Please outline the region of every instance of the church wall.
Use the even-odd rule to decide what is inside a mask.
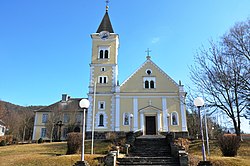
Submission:
[[[171,124],[171,117],[170,115],[169,121],[170,119],[169,125],[170,123],[169,127],[170,125],[170,131],[175,132],[181,131],[182,127],[181,129],[182,124],[181,117],[180,106],[180,102],[178,97],[174,98],[167,98],[167,105],[168,113],[171,115],[171,113],[176,112],[178,113],[178,125],[175,125],[177,126]]]
[[[130,114],[132,113],[133,115],[133,99],[131,98],[121,98],[120,103],[120,131],[130,131],[130,129],[131,125],[124,125],[123,122],[124,122],[123,119],[124,113],[128,113]]]
[[[111,115],[111,102],[112,96],[98,96],[97,94],[96,98],[95,111],[95,131],[108,131],[112,130],[110,129],[112,116]],[[99,126],[100,122],[100,115],[102,114],[104,116],[103,123],[104,126]],[[102,102],[106,102],[105,103],[104,109],[101,109],[99,104]],[[92,121],[91,124],[92,126]]]

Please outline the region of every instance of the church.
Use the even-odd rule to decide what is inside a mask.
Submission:
[[[118,58],[119,36],[113,29],[108,12],[108,6],[106,6],[106,12],[96,32],[96,33],[91,34],[92,44],[92,55],[90,65],[90,77],[88,98],[90,102],[86,119],[87,120],[86,129],[88,133],[92,131],[92,124],[94,124],[94,129],[96,133],[117,132],[141,131],[145,135],[156,135],[169,132],[181,135],[186,135],[188,131],[187,130],[186,109],[185,102],[186,93],[181,82],[177,83],[156,64],[152,60],[149,53],[144,62],[140,65],[136,71],[120,84],[118,80]]]

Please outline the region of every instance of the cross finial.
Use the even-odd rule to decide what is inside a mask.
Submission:
[[[144,52],[147,52],[147,57],[145,58],[150,59],[151,58],[150,55],[151,49],[150,51],[148,47],[147,50]]]
[[[109,1],[110,0],[106,0],[106,11],[108,11],[109,5],[108,7]]]
[[[152,104],[152,101],[150,99],[148,102],[149,106],[153,105]]]

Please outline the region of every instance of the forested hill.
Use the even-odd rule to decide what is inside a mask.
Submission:
[[[5,101],[1,101],[0,99],[0,110],[9,111],[18,111],[16,112],[21,111],[32,111],[40,109],[46,106],[24,106],[16,105]]]

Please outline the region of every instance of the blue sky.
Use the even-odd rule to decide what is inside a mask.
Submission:
[[[0,6],[0,99],[20,105],[47,105],[60,100],[62,93],[66,93],[73,97],[87,97],[89,78],[89,66],[91,55],[91,41],[90,34],[96,32],[105,12],[105,0],[7,0],[9,1],[1,0]],[[154,1],[144,0],[111,0],[109,11],[110,18],[115,32],[119,34],[120,38],[120,45],[118,62],[119,64],[119,79],[120,84],[141,65],[146,59],[146,55],[145,50],[148,48],[152,50],[151,55],[153,61],[178,83],[180,79],[185,86],[192,86],[189,76],[189,66],[193,64],[194,56],[197,50],[203,45],[208,47],[208,41],[212,39],[216,41],[238,21],[244,21],[250,16],[250,12],[249,8],[250,4],[250,0],[211,0],[207,1],[195,0],[183,1],[185,0],[158,0]]]

